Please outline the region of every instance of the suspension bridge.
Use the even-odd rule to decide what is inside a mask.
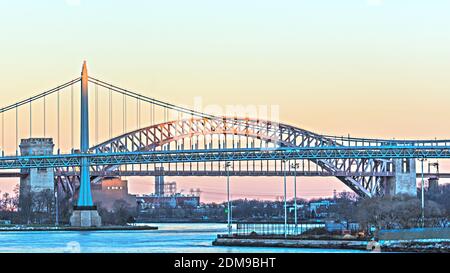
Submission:
[[[93,208],[90,185],[99,182],[104,176],[144,176],[163,175],[186,176],[218,176],[225,175],[248,176],[334,176],[363,198],[388,194],[416,194],[416,160],[450,158],[450,140],[395,140],[360,138],[322,135],[280,122],[254,118],[217,116],[179,106],[140,94],[89,76],[84,62],[81,76],[42,93],[0,109],[2,126],[1,138],[0,177],[28,177],[28,182],[33,179],[39,183],[46,179],[56,183],[57,191],[78,199],[76,209],[82,211]],[[75,91],[79,87],[81,92]]]

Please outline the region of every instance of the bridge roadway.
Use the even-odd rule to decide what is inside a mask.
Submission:
[[[126,152],[108,153],[63,154],[55,155],[29,156],[10,156],[0,157],[0,169],[50,168],[57,167],[80,166],[82,158],[88,158],[90,166],[111,165],[170,163],[224,161],[249,161],[272,160],[296,160],[306,159],[310,160],[329,159],[384,159],[389,160],[395,158],[450,158],[450,146],[396,146],[360,147],[354,146],[350,147],[340,146],[323,146],[321,147],[282,147],[270,149],[254,148],[241,148],[221,149],[179,150]]]
[[[167,170],[163,171],[151,170],[117,170],[113,171],[103,171],[99,172],[95,171],[90,172],[92,177],[106,177],[129,176],[193,176],[226,176],[227,172],[224,170],[193,171],[185,170]],[[371,175],[384,176],[388,177],[394,175],[390,172],[384,173],[354,172],[337,172],[315,171],[298,171],[296,172],[292,171],[286,171],[286,176],[315,177],[331,177],[342,176],[365,175]],[[263,176],[284,176],[284,172],[282,170],[274,171],[244,171],[229,171],[229,176],[242,176],[249,177],[256,176],[254,177]],[[0,172],[0,178],[9,178],[20,177],[23,175],[27,175],[20,172]],[[79,172],[75,171],[55,171],[55,176],[79,176]],[[450,173],[424,173],[425,178],[435,177],[444,178],[450,178]],[[421,173],[417,173],[417,178],[421,177]]]

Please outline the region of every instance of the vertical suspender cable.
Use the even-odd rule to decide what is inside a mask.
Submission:
[[[154,109],[155,107],[153,103],[151,103],[151,109],[152,113],[151,120],[151,124],[154,125],[155,121],[155,109]]]
[[[16,123],[15,121],[16,125],[15,123],[16,129],[16,133],[15,131],[16,135],[16,157],[18,154],[18,107],[16,103]]]
[[[4,112],[2,112],[2,156],[4,156],[4,152],[5,148],[4,143]]]
[[[44,104],[43,107],[43,115],[44,117],[43,122],[44,136],[45,139],[46,135],[46,96],[44,96],[43,99]]]
[[[30,114],[29,121],[29,132],[30,136],[28,137],[32,138],[32,101],[30,98],[29,113],[30,111],[29,116]]]
[[[149,111],[148,116],[150,125],[152,125],[152,105],[150,102],[148,110]]]
[[[138,129],[142,128],[141,127],[141,103],[139,99],[138,101]]]
[[[126,110],[126,97],[124,93],[123,96],[123,133],[125,133],[126,129],[126,117],[127,119]]]
[[[73,83],[71,86],[71,148],[73,151],[74,147],[74,96]]]
[[[139,117],[139,100],[137,97],[136,102],[136,126],[138,130],[139,128],[139,119],[138,121]]]
[[[57,151],[59,155],[60,153],[60,120],[60,90],[58,90],[57,93],[57,135],[58,141],[57,139],[58,144]]]
[[[96,83],[95,88],[95,107],[95,113],[94,111],[95,119],[95,143],[98,144],[98,86]]]
[[[109,89],[109,139],[113,138],[112,137],[112,91],[113,90]]]

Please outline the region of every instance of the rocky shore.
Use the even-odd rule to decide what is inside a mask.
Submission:
[[[450,253],[450,240],[419,240],[397,241],[378,241],[380,242],[363,240],[339,240],[295,239],[273,238],[241,238],[233,237],[219,236],[211,243],[215,246],[236,246],[259,247],[281,247],[304,248],[331,249],[347,249],[364,250],[370,252],[411,252],[434,253]]]

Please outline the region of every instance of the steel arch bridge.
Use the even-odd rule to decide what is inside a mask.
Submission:
[[[140,152],[145,151],[161,151],[226,149],[230,146],[234,149],[253,149],[272,150],[286,147],[299,148],[312,148],[344,146],[335,138],[327,137],[285,124],[262,120],[223,117],[219,119],[195,118],[166,122],[130,132],[111,139],[90,148],[90,153],[95,154]],[[308,168],[311,172],[310,163],[314,164],[316,175],[333,175],[354,191],[361,196],[368,197],[382,194],[384,181],[391,174],[388,170],[392,161],[384,159],[362,158],[336,158],[332,159],[309,159]],[[254,160],[250,165],[248,160],[244,166],[240,161],[234,165],[233,171],[251,170],[247,173],[258,171],[269,174],[278,168],[289,168],[289,174],[293,173],[291,165],[283,166],[281,162],[271,162],[267,159],[264,163],[260,162],[257,167]],[[91,166],[92,182],[98,182],[102,176],[95,176],[95,174],[113,174],[120,169],[120,165],[110,165]],[[223,168],[220,161],[211,163],[203,162],[203,174],[216,175]],[[175,163],[175,167],[168,164],[164,169],[177,171],[181,169],[192,175],[201,172],[198,164],[193,169],[192,162],[188,167]],[[57,168],[56,172],[60,178],[74,181],[75,167]]]
[[[394,172],[398,164],[398,160],[423,158],[450,158],[450,140],[410,140],[406,141],[341,137],[321,135],[289,125],[277,122],[258,119],[231,117],[219,117],[178,106],[136,93],[88,76],[85,62],[80,77],[45,92],[0,109],[2,120],[0,170],[17,169],[24,170],[23,175],[27,175],[27,169],[45,168],[52,170],[56,177],[57,184],[73,196],[78,185],[84,185],[83,197],[90,197],[90,182],[97,182],[104,176],[137,175],[207,175],[214,176],[229,173],[233,175],[303,175],[334,176],[362,197],[368,197],[385,194],[389,178],[397,176]],[[38,101],[44,101],[44,138],[46,134],[45,98],[51,95],[57,95],[57,140],[58,154],[48,153],[18,154],[20,133],[19,128],[19,108],[29,108],[29,139],[33,139],[32,127],[32,106]],[[109,140],[100,143],[90,147],[88,85],[94,85],[94,109],[96,137],[98,124],[97,88],[101,87],[109,91]],[[62,90],[71,88],[71,152],[60,153],[60,94]],[[172,121],[151,121],[149,126],[140,126],[140,102],[150,105],[152,120],[155,116],[155,107],[161,110],[187,115]],[[15,155],[5,156],[4,129],[4,114],[15,112]],[[123,96],[122,118],[124,122],[122,135],[112,137],[112,93]],[[81,88],[80,119],[80,150],[76,152],[73,136],[74,127],[73,86],[79,83]],[[137,130],[130,131],[126,124],[126,98],[136,99],[137,121]],[[230,160],[233,168],[224,170],[223,163]],[[82,206],[90,206],[91,200],[80,202]],[[14,133],[13,127],[5,129]],[[134,169],[137,164],[139,171]]]

